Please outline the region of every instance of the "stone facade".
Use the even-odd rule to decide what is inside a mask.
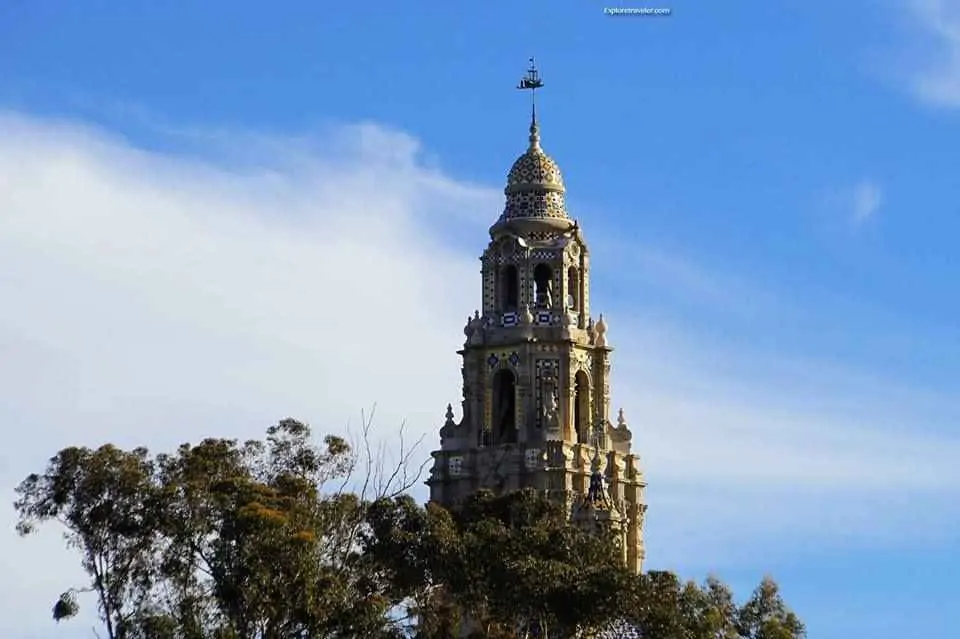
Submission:
[[[578,223],[567,215],[564,198],[565,189],[558,165],[540,147],[539,126],[533,117],[527,151],[517,159],[509,173],[504,211],[490,230],[490,241],[482,256],[482,309],[467,318],[462,356],[463,397],[461,418],[458,422],[450,405],[428,482],[432,500],[452,509],[481,487],[501,491],[533,487],[568,503],[573,520],[582,526],[607,526],[617,531],[626,564],[639,573],[644,559],[645,481],[638,456],[631,452],[631,434],[621,409],[615,423],[611,422],[610,399],[611,348],[602,314],[595,322],[590,313],[590,254]]]

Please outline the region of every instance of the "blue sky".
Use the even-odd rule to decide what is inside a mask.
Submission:
[[[208,435],[253,436],[288,414],[334,431],[376,401],[384,438],[404,418],[434,446],[445,404],[460,399],[457,356],[463,320],[479,303],[478,257],[500,208],[506,170],[524,148],[530,102],[512,88],[534,54],[547,84],[539,98],[543,145],[564,171],[569,205],[592,247],[593,306],[606,314],[615,351],[613,399],[625,407],[650,481],[649,565],[699,579],[713,570],[745,596],[765,572],[774,576],[815,637],[949,637],[957,557],[960,354],[955,239],[960,229],[960,183],[955,176],[960,127],[960,2],[953,0],[802,2],[658,0],[671,17],[606,17],[602,0],[335,5],[313,2],[86,1],[0,2],[0,297],[0,417],[18,440],[0,455],[0,481],[11,487],[61,446],[107,441],[163,447]],[[89,624],[52,625],[49,603],[77,574],[56,535],[20,540],[0,537],[0,612],[4,637],[87,637]],[[418,340],[415,357],[397,336]]]

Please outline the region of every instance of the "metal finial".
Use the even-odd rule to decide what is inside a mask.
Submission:
[[[542,88],[544,84],[536,67],[534,58],[532,56],[529,60],[530,65],[526,74],[521,80],[517,87],[519,90],[531,90],[532,110],[532,116],[530,128],[530,149],[539,149],[539,128],[536,117],[535,92],[537,88]]]

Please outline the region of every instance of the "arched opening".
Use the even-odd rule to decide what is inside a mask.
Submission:
[[[516,385],[516,378],[513,372],[509,370],[499,370],[493,377],[493,431],[496,444],[517,443],[517,432],[515,419]]]
[[[568,268],[567,277],[567,286],[568,292],[567,301],[568,307],[572,310],[579,310],[579,292],[580,288],[579,273],[577,267],[573,266]]]
[[[549,308],[553,306],[552,293],[552,279],[553,275],[552,270],[549,265],[540,263],[534,268],[535,298],[535,306],[542,308]]]
[[[507,265],[501,269],[499,278],[500,304],[502,312],[515,312],[518,310],[519,286],[519,280],[518,271],[515,265]]]
[[[478,443],[480,447],[485,447],[493,445],[493,438],[490,430],[485,429],[481,429]]]
[[[588,378],[585,372],[581,370],[577,372],[575,377],[574,400],[574,428],[577,435],[577,443],[586,444],[590,443],[590,387]]]

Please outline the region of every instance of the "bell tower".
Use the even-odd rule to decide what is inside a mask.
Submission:
[[[461,419],[456,422],[452,406],[448,405],[445,424],[440,430],[441,444],[428,480],[432,501],[454,508],[466,497],[482,487],[502,491],[531,487],[566,501],[573,521],[582,526],[606,526],[615,531],[627,565],[640,572],[645,554],[643,536],[646,485],[638,456],[631,452],[631,434],[621,408],[615,424],[610,419],[610,347],[603,315],[594,321],[590,313],[590,254],[579,224],[567,214],[563,179],[557,163],[543,151],[534,101],[527,148],[508,171],[504,211],[489,230],[490,240],[481,257],[482,308],[467,318],[462,356],[463,397]],[[530,68],[518,87],[535,93],[543,84],[531,58]]]

